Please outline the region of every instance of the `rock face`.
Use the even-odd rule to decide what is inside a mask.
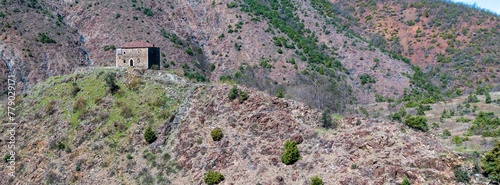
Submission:
[[[155,71],[126,71],[92,69],[72,75],[53,78],[34,87],[33,93],[23,99],[20,115],[17,170],[17,178],[9,178],[6,173],[0,173],[1,184],[23,183],[36,184],[50,183],[72,184],[203,184],[203,175],[209,170],[220,171],[225,177],[224,184],[308,184],[312,176],[320,176],[326,184],[392,184],[401,182],[403,178],[409,178],[413,184],[451,184],[455,181],[451,166],[458,163],[457,157],[428,134],[410,130],[402,131],[402,125],[398,123],[349,117],[337,121],[337,129],[326,130],[320,127],[321,112],[296,101],[269,96],[265,93],[238,86],[239,92],[248,92],[248,98],[240,103],[238,99],[230,100],[228,94],[232,86],[221,84],[192,84],[172,74]],[[70,87],[76,79],[80,88],[77,97],[87,94],[94,96],[88,100],[96,103],[88,106],[81,114],[75,112],[75,105],[62,102],[73,96],[59,87]],[[286,165],[281,162],[284,141],[289,140],[297,141],[301,159],[293,165]],[[107,90],[104,82],[94,81],[103,77],[110,72],[115,73],[122,95],[98,94]],[[170,99],[163,104],[134,98],[130,92],[147,93],[151,97],[165,97]],[[156,132],[157,140],[149,145],[143,138],[143,131],[152,124]],[[138,105],[130,105],[132,118],[116,119],[123,114],[124,96]],[[157,110],[167,110],[172,111],[156,120],[157,115],[146,114],[135,106]],[[224,135],[220,141],[213,141],[209,132],[216,127],[221,128]],[[145,81],[137,88],[128,89],[133,78]],[[3,164],[0,171],[9,171]],[[0,152],[5,153],[7,148],[3,147]],[[6,130],[2,128],[1,133],[6,135]],[[115,115],[111,114],[115,110],[119,110]]]

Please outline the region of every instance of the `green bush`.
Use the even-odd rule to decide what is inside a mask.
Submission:
[[[229,99],[232,100],[236,99],[238,96],[238,88],[235,86],[233,86],[228,95]]]
[[[479,100],[476,95],[477,94],[470,94],[467,99],[466,102],[469,103],[475,103],[479,102]]]
[[[240,90],[239,92],[239,96],[238,99],[240,103],[242,103],[248,99],[249,97],[248,93],[244,91]]]
[[[224,136],[221,129],[218,127],[214,129],[210,132],[210,134],[211,136],[214,141],[220,141],[223,137]]]
[[[364,73],[366,74],[364,74],[359,77],[362,85],[363,85],[367,83],[376,83],[376,82],[375,78],[374,78],[368,74]]]
[[[104,51],[113,50],[114,50],[117,48],[113,45],[107,45],[103,47]]]
[[[451,132],[450,131],[446,129],[447,130],[444,130],[442,134],[444,137],[448,137],[451,136]]]
[[[413,20],[410,20],[406,22],[408,26],[412,26],[416,24],[415,23]]]
[[[149,8],[144,8],[143,13],[148,16],[153,16],[154,15],[153,11]]]
[[[38,41],[45,44],[46,43],[56,43],[56,41],[52,39],[48,36],[47,35],[46,33],[39,33],[38,36]]]
[[[110,72],[111,73],[107,73],[104,80],[105,80],[106,84],[108,88],[108,91],[112,93],[113,94],[115,94],[120,88],[116,83],[115,74]]]
[[[276,92],[276,97],[281,98],[285,97],[284,96],[284,92],[283,88],[279,88]]]
[[[236,3],[235,2],[231,2],[227,4],[227,8],[232,9],[230,8],[235,8],[236,7]]]
[[[429,131],[428,130],[428,127],[427,120],[425,117],[421,116],[415,116],[407,115],[405,119],[405,124],[411,128],[414,129],[419,130],[425,132]]]
[[[488,93],[486,93],[486,96],[485,103],[488,104],[492,103],[491,95]]]
[[[401,181],[401,185],[411,185],[411,183],[409,179],[408,178],[404,178],[402,182]]]
[[[468,184],[470,180],[469,173],[468,175],[467,171],[463,170],[458,167],[459,168],[455,168],[454,173],[456,182],[462,182]]]
[[[152,129],[150,125],[145,131],[144,134],[144,138],[146,141],[147,142],[150,144],[152,143],[157,139],[156,134]]]
[[[321,178],[317,176],[315,176],[311,178],[311,182],[310,185],[322,185],[324,184]]]
[[[472,123],[472,126],[468,129],[476,135],[481,135],[484,137],[495,137],[500,136],[500,129],[496,129],[500,126],[500,118],[494,116],[496,115],[492,112],[483,112],[481,111],[476,118]]]
[[[331,116],[330,111],[331,110],[327,109],[322,112],[321,122],[322,120],[322,127],[327,129],[336,128],[336,126],[337,126],[335,121],[333,120]]]
[[[4,154],[3,160],[6,164],[11,156],[10,154],[6,154],[5,156]]]
[[[235,100],[234,99],[238,98],[239,102],[242,103],[248,99],[249,97],[248,93],[244,91],[239,89],[235,86],[234,85],[228,94],[228,98],[231,100]]]
[[[456,145],[460,145],[464,142],[464,138],[463,140],[460,136],[455,135],[457,136],[454,136],[451,140],[451,142],[455,144]]]
[[[224,176],[219,172],[215,172],[211,170],[210,170],[205,174],[204,178],[204,182],[209,185],[213,185],[218,184],[224,180]]]
[[[300,159],[300,156],[296,141],[288,140],[287,140],[284,145],[284,151],[282,156],[281,157],[282,162],[287,165],[289,165],[293,164]]]
[[[494,148],[489,151],[485,153],[483,158],[481,161],[484,172],[492,181],[497,183],[500,182],[500,142],[497,142],[494,147]]]

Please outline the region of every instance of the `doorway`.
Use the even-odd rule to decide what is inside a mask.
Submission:
[[[132,60],[131,58],[129,62],[131,63],[128,65],[133,66],[134,66],[133,62],[133,58]]]

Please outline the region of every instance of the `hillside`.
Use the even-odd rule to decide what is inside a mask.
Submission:
[[[2,173],[2,184],[20,183],[107,184],[202,184],[204,174],[209,170],[221,171],[225,178],[225,183],[298,184],[309,183],[311,176],[319,176],[328,184],[348,183],[361,184],[380,184],[401,182],[405,178],[416,184],[428,183],[447,184],[454,182],[453,167],[462,163],[459,158],[438,142],[434,136],[407,128],[399,123],[355,118],[333,118],[337,128],[328,130],[321,127],[320,112],[296,101],[268,96],[264,93],[238,86],[239,93],[248,92],[248,99],[230,100],[228,95],[233,87],[225,84],[203,84],[191,83],[171,73],[151,71],[96,69],[82,70],[74,74],[50,78],[34,87],[18,107],[20,118],[18,132],[18,174],[14,180]],[[301,159],[293,165],[284,165],[280,159],[284,142],[289,139],[297,141]],[[150,126],[156,134],[156,140],[150,144],[144,140],[143,133]],[[214,141],[210,136],[211,130],[217,127],[221,128],[224,135],[221,141]],[[7,171],[6,167],[2,164],[2,171]],[[2,154],[6,148],[2,147]]]
[[[342,112],[348,109],[348,104],[359,104],[374,103],[376,93],[386,98],[397,99],[402,98],[412,90],[411,96],[425,95],[419,99],[432,97],[435,101],[453,97],[480,87],[497,91],[498,77],[498,37],[498,16],[466,6],[435,0],[419,2],[411,0],[404,3],[392,1],[335,1],[317,0],[309,2],[290,0],[283,0],[260,3],[254,0],[222,1],[186,1],[116,0],[103,2],[95,1],[48,1],[34,0],[28,1],[6,0],[1,4],[2,42],[2,84],[5,84],[6,75],[9,70],[15,71],[21,91],[50,76],[70,73],[78,66],[114,66],[114,49],[126,42],[140,40],[152,43],[162,48],[162,68],[175,70],[176,74],[203,81],[232,81],[273,94],[284,92],[290,98],[304,102],[314,107]],[[413,67],[409,63],[422,67],[421,71]],[[421,84],[420,80],[434,82]],[[419,76],[411,77],[416,72]]]
[[[407,179],[413,184],[485,184],[500,177],[487,170],[495,169],[500,174],[498,166],[482,166],[487,157],[494,159],[488,164],[498,164],[500,127],[500,16],[474,7],[445,0],[218,0],[207,1],[185,0],[106,0],[0,0],[0,86],[7,87],[7,75],[15,75],[18,130],[17,178],[7,177],[8,166],[0,165],[0,184],[204,184],[204,175],[210,171],[221,172],[225,178],[222,184],[310,184],[311,178],[318,175],[327,184],[398,184]],[[114,68],[116,49],[130,41],[143,41],[161,48],[161,65],[159,70],[121,69]],[[7,124],[7,95],[9,88],[0,90],[0,119]],[[295,145],[287,140],[294,140],[301,157],[281,155],[295,152]],[[0,127],[1,138],[7,138],[9,131],[6,127]],[[4,162],[8,162],[7,148],[0,147]],[[286,165],[284,161],[299,159],[294,164]],[[8,140],[0,139],[4,145]]]
[[[368,39],[370,43],[377,47],[384,48],[395,53],[400,54],[410,59],[412,64],[422,67],[442,90],[453,94],[455,90],[466,91],[479,87],[484,87],[492,84],[494,89],[498,90],[500,61],[498,60],[500,51],[500,17],[496,14],[467,5],[448,1],[430,0],[384,1],[379,0],[361,1],[331,0],[343,9],[348,10],[352,16],[356,18],[358,27],[361,28],[357,33]]]

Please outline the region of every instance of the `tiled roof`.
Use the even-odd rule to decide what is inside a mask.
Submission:
[[[129,42],[122,45],[121,48],[142,48],[155,47],[154,45],[143,41],[132,41],[134,42]]]

